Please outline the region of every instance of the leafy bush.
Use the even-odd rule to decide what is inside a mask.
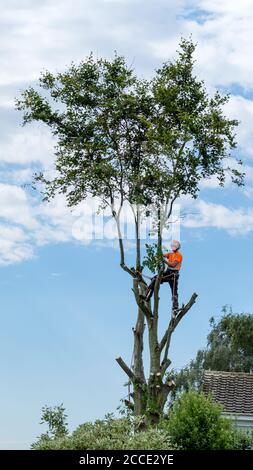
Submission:
[[[193,391],[189,391],[184,393],[176,400],[167,417],[162,423],[162,427],[167,430],[168,434],[171,436],[172,444],[175,443],[182,449],[187,450],[201,450],[208,449],[212,450],[219,449],[229,449],[233,448],[234,438],[234,432],[232,423],[229,419],[221,417],[221,406],[213,401],[211,398],[207,398],[204,394]]]
[[[48,432],[42,434],[33,445],[31,449],[48,450],[167,450],[183,449],[188,450],[220,449],[253,450],[253,431],[247,431],[234,429],[232,421],[221,416],[221,406],[213,402],[212,398],[207,398],[201,393],[191,391],[185,393],[174,402],[174,406],[161,422],[159,427],[151,427],[144,431],[138,431],[141,420],[127,415],[116,419],[113,414],[108,414],[104,420],[97,420],[93,423],[88,421],[80,426],[70,435],[67,428],[65,410],[62,405],[52,408],[46,407],[42,408],[42,418],[41,423],[48,423]]]
[[[139,420],[128,416],[117,419],[111,414],[106,416],[104,420],[96,420],[94,423],[88,422],[81,425],[70,435],[65,434],[59,435],[46,433],[41,435],[37,442],[32,445],[32,449],[49,450],[71,449],[76,450],[129,450],[133,449],[148,450],[160,450],[175,449],[176,445],[172,446],[167,430],[163,429],[151,428],[145,431],[136,431],[138,428]]]
[[[232,446],[234,450],[253,450],[253,430],[249,430],[235,429],[233,435],[233,446]]]
[[[48,431],[41,435],[37,443],[32,444],[32,448],[36,449],[40,442],[50,445],[51,441],[59,439],[60,440],[67,436],[68,432],[66,418],[68,417],[65,413],[65,409],[62,404],[52,408],[45,405],[42,409],[42,416],[40,424],[46,423],[48,426]]]

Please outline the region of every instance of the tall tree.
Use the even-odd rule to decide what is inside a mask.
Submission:
[[[65,194],[69,206],[74,206],[90,196],[99,198],[102,207],[109,207],[117,227],[121,268],[132,278],[134,294],[137,306],[137,318],[134,333],[133,367],[128,367],[121,357],[116,360],[127,375],[133,386],[133,407],[136,415],[145,415],[152,421],[157,421],[162,412],[172,385],[165,374],[171,362],[168,355],[171,337],[182,318],[195,302],[197,295],[193,294],[189,302],[180,310],[176,318],[170,317],[167,329],[159,341],[158,333],[160,280],[163,272],[161,252],[164,229],[172,212],[173,205],[182,194],[197,198],[200,180],[215,175],[223,186],[227,172],[236,184],[242,184],[242,174],[227,165],[230,152],[236,146],[234,132],[237,121],[228,119],[224,114],[223,107],[229,98],[216,92],[213,97],[208,96],[203,82],[198,80],[193,72],[195,46],[191,40],[182,39],[176,60],[165,62],[150,81],[139,79],[123,58],[116,54],[113,60],[95,59],[92,54],[78,65],[73,65],[63,73],[44,72],[39,81],[40,90],[28,88],[17,102],[17,108],[24,112],[24,123],[40,121],[48,125],[57,139],[55,168],[56,172],[51,181],[42,174],[36,175],[36,179],[44,184],[44,196],[47,201],[59,193]],[[143,260],[140,238],[140,221],[146,217],[151,203],[153,210],[153,224],[157,239],[156,252],[149,251],[146,264],[156,266],[158,275],[155,287],[153,304],[144,301],[147,285],[142,274]],[[134,219],[136,260],[133,268],[126,262],[124,240],[121,222],[122,210],[127,203],[131,205]],[[143,355],[144,329],[145,321],[148,326],[150,365],[149,374],[144,373]]]
[[[191,361],[189,365],[183,368],[179,372],[174,374],[174,379],[177,385],[174,395],[191,388],[199,390],[202,385],[203,370],[229,371],[242,372],[253,372],[253,314],[236,314],[228,311],[227,307],[223,307],[223,315],[217,323],[213,317],[210,320],[211,330],[207,337],[207,344],[206,348],[197,352],[195,359]]]

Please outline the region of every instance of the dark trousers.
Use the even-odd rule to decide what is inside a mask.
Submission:
[[[161,281],[161,284],[168,282],[170,286],[172,294],[172,304],[174,309],[178,309],[178,288],[179,272],[176,270],[167,269],[163,274]],[[147,295],[146,296],[146,300],[150,300],[153,294],[154,290],[155,283],[157,278],[157,275],[152,278],[151,282],[148,287]]]

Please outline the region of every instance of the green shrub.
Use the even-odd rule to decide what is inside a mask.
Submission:
[[[233,446],[232,446],[234,450],[253,450],[253,430],[249,430],[235,429],[233,435]]]
[[[46,423],[48,426],[48,431],[40,436],[40,437],[36,443],[32,444],[31,448],[35,449],[43,442],[43,446],[50,446],[52,441],[57,440],[62,440],[67,437],[68,433],[67,424],[66,420],[67,416],[65,413],[65,409],[62,403],[61,405],[53,407],[44,406],[42,409],[42,416],[40,424]]]
[[[41,435],[36,442],[32,445],[32,449],[51,450],[71,449],[76,450],[173,450],[178,448],[187,450],[220,449],[253,450],[253,431],[246,431],[235,429],[231,420],[221,417],[221,406],[213,402],[212,398],[207,398],[201,393],[191,391],[184,394],[174,402],[174,406],[158,427],[149,428],[145,431],[138,431],[141,419],[135,418],[128,415],[116,419],[113,414],[109,414],[102,420],[97,420],[93,423],[87,422],[79,426],[72,434],[68,434],[65,411],[62,405],[52,408],[46,407],[42,408],[42,418],[41,423],[47,423],[49,428],[47,432]]]
[[[41,435],[37,442],[32,445],[32,449],[47,450],[74,449],[72,450],[138,450],[158,450],[176,449],[176,445],[172,446],[170,438],[166,429],[151,428],[145,431],[136,431],[140,420],[129,417],[116,418],[111,414],[106,416],[104,420],[97,420],[93,423],[89,422],[80,425],[72,434],[57,436],[47,433]]]
[[[177,449],[176,443],[173,446],[169,435],[165,429],[151,428],[145,431],[135,433],[128,441],[126,444],[125,450],[173,450]]]
[[[165,429],[171,437],[172,443],[176,443],[180,448],[185,450],[224,449],[231,449],[233,446],[234,432],[232,423],[229,419],[221,417],[221,406],[213,401],[211,398],[207,398],[204,394],[193,391],[189,391],[181,395],[175,402],[167,417],[161,425]]]

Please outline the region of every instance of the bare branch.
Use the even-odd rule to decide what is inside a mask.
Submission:
[[[167,368],[165,368],[166,362],[168,359],[168,352],[172,335],[175,329],[181,320],[184,316],[186,314],[196,301],[197,295],[195,292],[188,303],[180,309],[176,317],[172,317],[170,321],[169,325],[160,343],[159,347],[160,353],[161,353],[165,346],[165,348],[164,357],[161,366],[161,370],[162,370],[164,374]]]
[[[173,206],[175,201],[177,198],[179,194],[179,191],[177,191],[176,195],[173,197],[170,203],[169,211],[168,212],[166,216],[168,220],[169,219],[172,213]]]
[[[150,309],[145,305],[146,303],[140,296],[138,288],[138,279],[134,279],[133,287],[133,291],[135,296],[136,302],[138,306],[142,311],[148,320],[151,320],[152,316],[152,313]]]
[[[154,305],[153,312],[154,318],[156,318],[158,317],[159,303],[159,295],[160,285],[163,273],[163,268],[160,269],[155,282],[154,291]]]
[[[121,231],[120,222],[120,216],[123,204],[123,199],[121,196],[121,201],[119,210],[117,212],[115,206],[114,198],[111,191],[111,193],[110,198],[112,215],[115,220],[117,229],[119,246],[120,254],[120,265],[123,270],[133,277],[137,277],[134,271],[127,266],[125,262],[125,258],[124,245]]]
[[[135,376],[131,369],[130,369],[121,357],[120,357],[116,358],[116,360],[117,362],[123,370],[128,376],[133,382],[135,380]]]
[[[193,294],[189,302],[180,309],[178,315],[176,316],[175,323],[175,328],[179,322],[180,322],[183,317],[193,305],[195,303],[198,296],[196,293],[193,293]]]
[[[136,323],[135,328],[133,327],[132,329],[134,337],[133,361],[134,366],[133,371],[136,377],[144,382],[145,382],[145,378],[143,360],[143,337],[145,326],[144,315],[141,309],[139,307],[138,310],[138,314]]]

